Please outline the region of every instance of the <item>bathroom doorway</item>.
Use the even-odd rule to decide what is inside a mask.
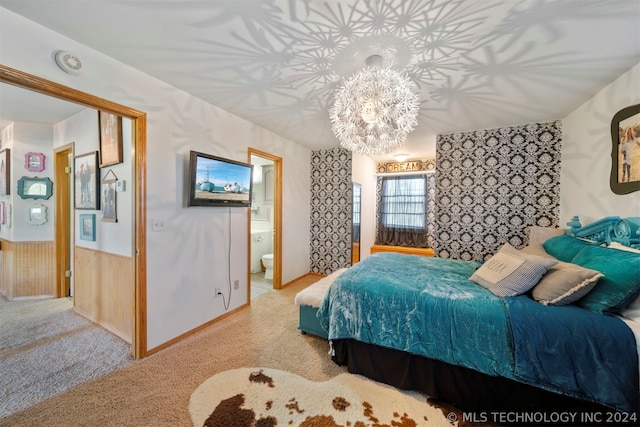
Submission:
[[[281,226],[282,222],[281,213],[281,176],[282,158],[250,148],[249,153],[249,162],[254,166],[252,202],[249,224],[249,291],[248,300],[255,298],[268,291],[281,288]]]

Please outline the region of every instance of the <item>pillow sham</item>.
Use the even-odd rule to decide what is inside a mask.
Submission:
[[[591,246],[585,246],[577,253],[571,262],[581,266],[599,271],[604,274],[595,288],[577,302],[579,306],[597,313],[618,313],[627,307],[640,293],[640,254],[603,247]]]
[[[636,249],[629,246],[626,246],[618,242],[612,242],[607,246],[610,248],[625,251],[636,253],[640,253],[640,249]]]
[[[599,280],[603,275],[601,272],[583,267],[575,264],[560,261],[552,267],[532,289],[532,297],[537,301],[545,305],[565,305],[570,304],[578,300],[587,294],[595,287]],[[551,257],[545,250],[542,245],[529,245],[520,251],[532,255]]]
[[[468,279],[486,288],[498,296],[514,296],[522,294],[528,291],[538,283],[541,278],[557,261],[550,258],[526,254],[514,248],[506,242],[497,252],[477,269]]]
[[[626,318],[640,323],[640,296],[639,296],[634,300],[623,310],[619,313]],[[638,344],[640,345],[640,341]]]
[[[572,262],[572,260],[582,248],[592,246],[598,246],[598,244],[567,235],[552,237],[541,244],[548,254],[561,261],[568,262]]]
[[[528,245],[541,244],[550,238],[557,236],[564,235],[564,231],[560,228],[552,227],[530,226],[528,232],[529,238]]]

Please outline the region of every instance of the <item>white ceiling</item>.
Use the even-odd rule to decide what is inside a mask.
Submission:
[[[205,1],[129,0],[107,1],[61,0],[46,1],[0,0],[0,5],[183,90],[312,149],[335,147],[339,144],[331,132],[328,110],[341,79],[362,67],[367,56],[380,53],[392,67],[405,72],[418,84],[421,101],[419,124],[403,150],[419,155],[423,143],[437,133],[487,128],[563,118],[597,92],[640,61],[640,0],[213,0]]]

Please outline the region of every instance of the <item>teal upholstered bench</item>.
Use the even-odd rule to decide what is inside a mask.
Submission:
[[[339,275],[347,269],[342,268],[319,280],[301,291],[296,295],[294,300],[295,304],[299,306],[299,325],[298,329],[304,334],[308,333],[326,339],[328,338],[327,333],[321,326],[316,316],[317,311],[320,306],[328,288]]]

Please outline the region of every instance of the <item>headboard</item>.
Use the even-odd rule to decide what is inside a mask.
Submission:
[[[594,222],[586,226],[582,226],[578,216],[575,216],[566,224],[571,228],[565,231],[569,235],[597,242],[609,244],[616,242],[636,249],[640,249],[640,217],[635,217],[621,218],[618,216],[608,216]]]

